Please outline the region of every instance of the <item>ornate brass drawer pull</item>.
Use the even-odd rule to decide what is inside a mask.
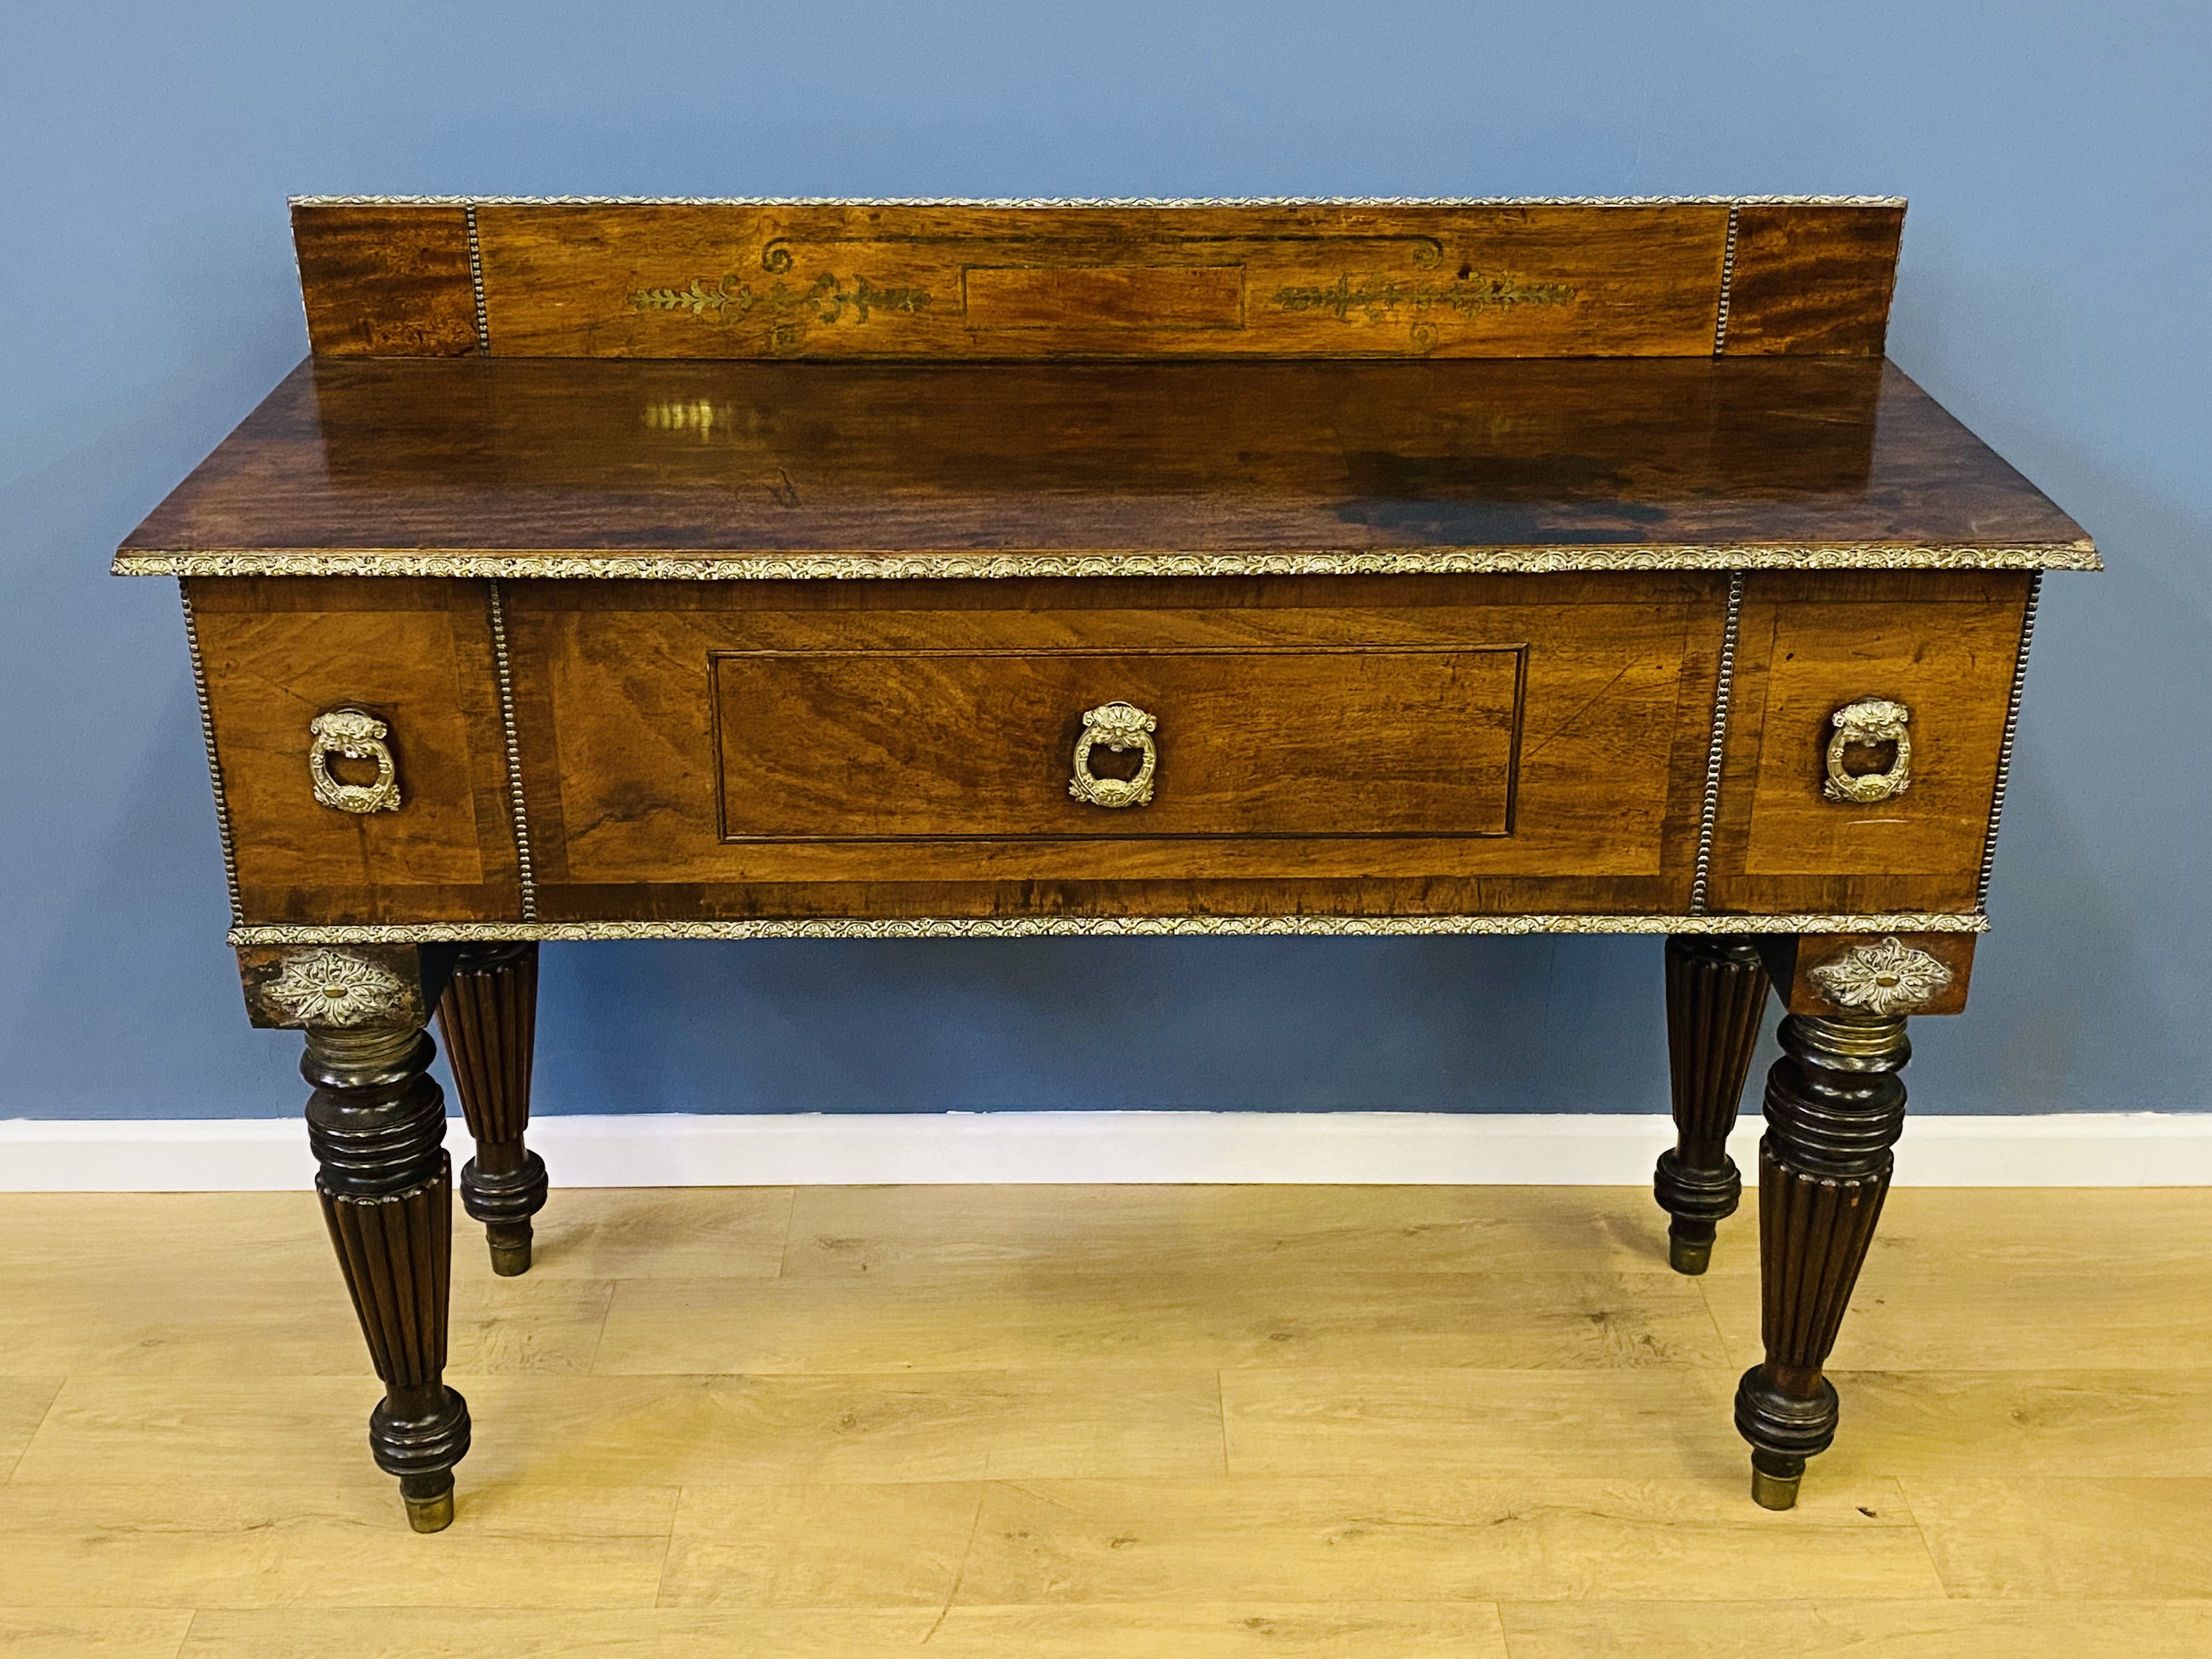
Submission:
[[[318,714],[310,723],[309,769],[316,800],[326,807],[354,814],[399,810],[402,803],[393,758],[383,739],[389,734],[386,724],[360,708],[343,707]],[[374,783],[356,785],[340,782],[328,770],[327,757],[333,753],[349,759],[374,761],[379,772]]]
[[[1902,704],[1880,698],[1865,698],[1836,710],[1830,718],[1835,731],[1826,750],[1826,779],[1822,792],[1828,799],[1864,804],[1878,802],[1904,793],[1910,787],[1911,748],[1906,726],[1911,717],[1909,709]],[[1844,769],[1845,748],[1854,744],[1872,745],[1887,742],[1895,744],[1894,758],[1887,771],[1855,775]]]
[[[1082,717],[1083,729],[1074,750],[1069,793],[1079,800],[1104,807],[1117,808],[1149,804],[1153,797],[1153,782],[1157,764],[1157,749],[1152,734],[1157,728],[1156,717],[1118,700],[1085,712]],[[1089,769],[1089,757],[1094,745],[1102,744],[1113,752],[1140,748],[1143,758],[1136,775],[1129,780],[1095,777]]]

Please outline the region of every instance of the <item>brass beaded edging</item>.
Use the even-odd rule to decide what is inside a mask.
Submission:
[[[471,203],[465,208],[465,226],[469,266],[472,291],[476,333],[479,356],[490,356],[485,285],[483,278],[476,204]]]
[[[1984,911],[1993,876],[1998,836],[2012,762],[2029,653],[2039,599],[2041,579],[2039,571],[2031,580],[2024,611],[2015,667],[2008,696],[1996,779],[1977,886],[1976,911]]]
[[[112,562],[114,575],[420,577],[716,580],[1521,574],[1714,569],[2103,569],[2093,543],[2086,538],[2067,543],[2007,544],[1856,543],[1753,545],[1638,544],[1607,548],[1511,545],[1468,549],[1349,551],[1133,554],[1084,553],[1024,554],[851,553],[708,557],[651,553],[428,552],[414,550],[123,550]]]
[[[1712,356],[1718,358],[1724,356],[1731,304],[1733,273],[1737,252],[1741,204],[1731,203],[1726,228],[1717,314],[1715,337]],[[470,222],[473,236],[474,216],[471,210]]]
[[[1724,760],[1726,733],[1746,578],[1742,571],[1731,573],[1717,681],[1689,906],[1692,915],[1704,915],[1707,903],[1711,861],[1717,825],[1717,807]]]
[[[212,713],[194,613],[187,585],[180,577],[178,585],[188,647],[188,653],[212,791],[232,926],[238,927],[243,920],[233,830],[228,809],[226,791],[217,753]]]
[[[496,578],[487,583],[489,617],[514,832],[517,854],[517,872],[522,917],[526,921],[536,920],[533,863],[529,836],[527,811],[520,763],[510,661],[500,584]]]
[[[1625,207],[1723,205],[1906,207],[1906,199],[1899,197],[1833,195],[1474,197],[1057,198],[1011,198],[799,197],[726,198],[554,196],[307,195],[289,198],[289,206],[388,205],[428,206],[533,205],[629,206],[1065,208],[1428,207],[1547,206]]]
[[[1393,936],[1580,934],[1685,934],[1984,933],[1990,924],[1979,913],[1883,913],[1856,915],[1796,914],[1704,915],[1534,914],[1506,915],[1048,917],[902,920],[840,918],[676,921],[511,921],[347,925],[240,925],[228,938],[233,946],[656,939],[708,940],[1161,936]]]

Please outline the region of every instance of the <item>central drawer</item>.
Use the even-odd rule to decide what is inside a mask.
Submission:
[[[540,916],[551,920],[1096,914],[1394,914],[1680,908],[1686,899],[1726,602],[1725,576],[1675,573],[1607,576],[821,582],[512,582],[504,592]]]
[[[735,651],[709,658],[722,839],[728,841],[933,838],[1502,836],[1510,831],[1526,647],[1504,644],[1094,651]]]

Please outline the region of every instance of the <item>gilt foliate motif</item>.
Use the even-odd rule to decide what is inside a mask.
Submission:
[[[1328,286],[1286,286],[1278,290],[1273,303],[1287,313],[1326,312],[1341,324],[1358,319],[1371,324],[1405,322],[1416,345],[1425,349],[1437,343],[1436,317],[1439,312],[1457,313],[1462,319],[1478,313],[1528,306],[1552,307],[1572,303],[1578,292],[1571,284],[1528,281],[1516,272],[1474,272],[1452,279],[1346,272]]]
[[[297,1025],[322,1028],[347,1028],[389,1024],[410,1014],[415,1006],[413,989],[406,980],[372,958],[338,950],[316,949],[287,957],[278,972],[257,988],[261,1003]]]
[[[629,302],[638,310],[682,312],[720,321],[755,321],[765,325],[769,347],[786,349],[799,345],[813,327],[866,323],[878,312],[913,313],[928,307],[933,297],[925,289],[878,286],[866,275],[847,279],[824,270],[805,284],[795,285],[781,275],[791,264],[787,252],[777,248],[763,258],[763,265],[775,276],[759,284],[736,273],[726,274],[711,284],[696,276],[684,288],[642,288],[633,291]]]
[[[1881,1016],[1905,1013],[1925,1006],[1948,988],[1954,977],[1950,969],[1933,955],[1905,945],[1893,934],[1874,944],[1856,946],[1811,969],[1810,975],[1826,997],[1840,1007]]]

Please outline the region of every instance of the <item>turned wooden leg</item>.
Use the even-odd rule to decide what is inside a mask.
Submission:
[[[427,1071],[435,1050],[416,1012],[409,1024],[337,1029],[308,1026],[302,1073],[314,1089],[306,1108],[311,1143],[319,1162],[318,1192],[343,1273],[386,1394],[370,1417],[369,1441],[377,1466],[398,1478],[410,1522],[417,1532],[438,1531],[453,1519],[453,1468],[470,1448],[471,1422],[465,1401],[441,1380],[447,1350],[452,1223],[451,1171],[444,1142],[443,1093]]]
[[[505,1277],[524,1273],[532,1263],[532,1217],[546,1202],[549,1179],[543,1159],[525,1146],[530,1102],[538,946],[533,942],[462,947],[438,1006],[438,1021],[477,1153],[460,1172],[461,1199],[468,1215],[484,1224],[494,1272]]]
[[[1669,1216],[1669,1255],[1675,1271],[1693,1275],[1706,1271],[1718,1221],[1736,1210],[1742,1188],[1739,1171],[1726,1151],[1726,1140],[1735,1124],[1769,991],[1769,978],[1754,944],[1745,937],[1674,935],[1666,940],[1665,970],[1673,1115],[1678,1134],[1677,1146],[1660,1156],[1654,1180],[1655,1198]]]
[[[1742,1376],[1735,1401],[1735,1425],[1752,1448],[1753,1498],[1770,1510],[1792,1507],[1807,1460],[1832,1443],[1840,1412],[1836,1389],[1822,1375],[1872,1237],[1893,1171],[1893,1147],[1901,1133],[1906,1095],[1899,1073],[1911,1055],[1904,1015],[1823,1018],[1792,1014],[1779,1027],[1784,1055],[1771,1070],[1764,1101],[1768,1128],[1760,1147],[1760,1225],[1764,1361]]]

